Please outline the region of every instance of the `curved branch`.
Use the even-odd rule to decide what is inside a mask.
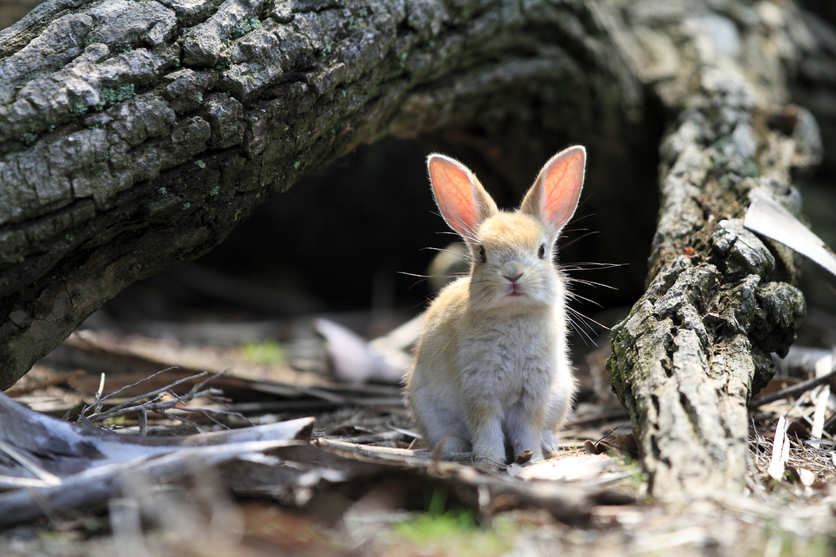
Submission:
[[[615,13],[601,3],[509,4],[498,8],[489,1],[446,3],[436,0],[308,0],[193,2],[183,0],[50,0],[0,36],[0,311],[0,388],[9,386],[98,307],[130,283],[204,254],[262,201],[354,147],[392,134],[405,135],[479,123],[499,135],[510,126],[541,138],[549,151],[608,126],[639,110],[642,96],[621,55]]]

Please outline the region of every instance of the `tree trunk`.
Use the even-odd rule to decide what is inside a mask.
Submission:
[[[661,210],[650,262],[647,291],[612,333],[613,354],[608,364],[614,390],[630,412],[644,466],[650,474],[652,493],[659,498],[741,491],[744,485],[748,430],[747,402],[775,373],[770,353],[785,354],[806,311],[804,296],[792,284],[798,269],[793,254],[781,245],[762,240],[741,226],[753,188],[760,188],[797,215],[801,199],[791,179],[819,162],[821,148],[815,119],[804,109],[789,105],[788,81],[800,62],[816,48],[793,4],[761,3],[752,8],[729,3],[724,11],[651,1],[633,5],[625,14],[637,43],[638,66],[670,114],[670,125],[660,145]]]
[[[183,0],[49,0],[14,27],[0,33],[0,315],[0,386],[9,386],[98,307],[130,283],[199,256],[217,243],[262,201],[354,147],[390,135],[430,135],[480,151],[487,166],[510,181],[528,181],[530,170],[571,142],[590,146],[590,180],[624,212],[625,229],[652,200],[640,196],[642,170],[661,161],[661,208],[645,294],[613,333],[613,355],[609,365],[615,391],[629,410],[655,495],[711,492],[742,487],[747,434],[746,401],[773,373],[769,353],[785,351],[804,312],[804,297],[791,285],[796,271],[793,256],[778,245],[763,242],[740,226],[749,191],[758,186],[796,212],[800,202],[790,174],[817,163],[819,144],[816,122],[804,109],[789,105],[788,86],[794,71],[820,48],[792,3],[743,5],[731,0],[514,2],[415,0],[237,0],[194,2]],[[660,144],[647,151],[654,111],[663,113],[668,127]]]

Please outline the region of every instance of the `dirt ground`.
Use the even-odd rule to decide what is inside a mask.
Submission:
[[[836,553],[835,487],[836,469],[829,383],[769,402],[752,411],[747,486],[744,493],[720,493],[708,500],[652,500],[631,439],[629,418],[610,393],[603,368],[608,346],[589,347],[575,357],[583,391],[562,437],[564,452],[552,460],[488,469],[468,461],[467,454],[451,462],[421,450],[395,384],[338,382],[340,339],[311,334],[311,324],[268,322],[158,324],[156,336],[117,328],[103,321],[73,336],[7,393],[38,411],[75,422],[93,414],[102,372],[106,373],[103,393],[119,393],[101,401],[93,426],[135,435],[141,426],[147,435],[179,435],[278,422],[304,416],[317,418],[309,441],[256,456],[249,454],[217,466],[193,466],[169,476],[143,477],[127,469],[119,489],[100,501],[76,509],[40,500],[41,517],[15,524],[13,518],[0,533],[0,546],[8,556],[193,555],[632,555],[828,555]],[[795,347],[767,391],[781,391],[834,366],[830,349]],[[189,399],[188,392],[199,380],[184,380],[199,371],[220,372],[231,369],[206,384],[217,390]],[[278,341],[243,342],[228,337],[246,329],[271,329]],[[134,406],[147,405],[146,424],[140,425],[140,411],[118,411],[122,402],[135,398]],[[342,315],[332,321],[354,326],[368,316]],[[816,327],[830,326],[830,316],[813,314]],[[145,382],[144,376],[177,365]]]

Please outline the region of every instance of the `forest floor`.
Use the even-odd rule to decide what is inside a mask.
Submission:
[[[811,556],[836,554],[836,464],[832,398],[829,382],[793,395],[784,390],[832,371],[836,318],[813,311],[806,326],[808,347],[794,347],[766,392],[783,392],[752,411],[745,493],[719,493],[708,499],[663,501],[650,498],[647,478],[637,462],[628,416],[609,391],[604,366],[609,350],[603,341],[574,355],[582,388],[575,410],[563,433],[563,454],[544,462],[514,464],[493,470],[471,463],[464,454],[451,461],[421,450],[401,401],[398,383],[339,381],[345,374],[359,373],[349,355],[359,337],[344,336],[326,325],[340,322],[349,329],[383,332],[399,319],[390,316],[385,325],[364,314],[332,316],[325,326],[308,318],[289,321],[208,320],[123,324],[108,319],[105,311],[40,363],[6,394],[36,410],[69,421],[128,434],[182,435],[277,422],[305,416],[317,419],[309,442],[254,456],[250,454],[219,466],[194,466],[180,474],[160,477],[122,477],[121,489],[100,501],[76,509],[40,499],[40,518],[17,523],[9,518],[0,535],[3,556],[216,555],[257,556],[276,555],[447,555],[454,556],[533,555],[626,555]],[[104,394],[120,391],[97,406],[106,410],[135,397],[147,412],[133,411],[94,421],[85,418]],[[186,379],[205,370],[216,376],[206,385],[217,390],[192,398],[186,395],[202,378]],[[145,400],[141,394],[160,391]]]

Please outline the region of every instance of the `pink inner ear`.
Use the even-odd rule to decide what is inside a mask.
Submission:
[[[480,213],[475,201],[474,192],[474,187],[468,172],[450,160],[434,155],[429,161],[429,169],[434,192],[438,206],[448,224],[463,236],[470,236],[476,229],[480,221]]]
[[[583,185],[585,162],[585,149],[578,147],[566,151],[549,164],[543,175],[543,187],[540,210],[542,219],[556,230],[562,228],[575,212]]]

